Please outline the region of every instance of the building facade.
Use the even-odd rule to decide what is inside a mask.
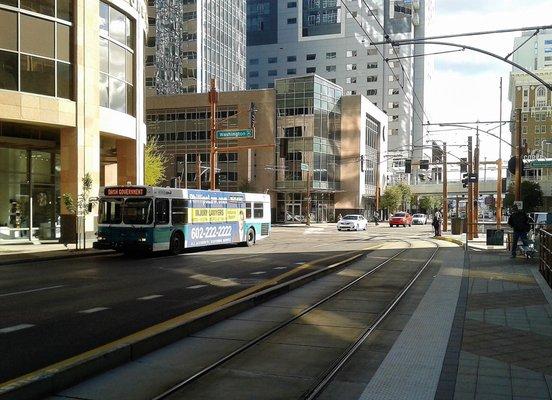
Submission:
[[[6,186],[0,197],[0,240],[39,240],[58,239],[62,236],[73,240],[76,227],[75,217],[62,205],[61,196],[66,193],[74,198],[82,192],[81,180],[87,173],[92,179],[92,195],[97,195],[99,185],[113,183],[141,183],[143,179],[143,146],[146,136],[143,111],[143,48],[147,15],[145,2],[135,0],[7,0],[0,3],[0,179]],[[89,217],[85,230],[93,235],[95,218]]]
[[[513,72],[510,77],[510,90],[509,97],[512,103],[512,121],[516,121],[517,110],[521,109],[521,127],[522,145],[526,150],[526,157],[535,158],[552,158],[552,96],[550,91],[543,85],[525,73]],[[549,168],[533,169],[526,167],[523,179],[538,182],[543,192],[545,201],[544,209],[549,210],[552,206],[552,172]],[[552,82],[552,67],[533,71],[546,82]],[[513,123],[511,127],[511,143],[516,145],[516,132],[517,124]],[[512,147],[512,156],[515,156],[515,149]]]
[[[514,38],[514,49],[519,49],[513,53],[513,61],[527,69],[532,70],[540,70],[540,69],[552,67],[552,31],[548,30],[544,30],[533,36],[533,32],[524,32],[521,37]],[[514,69],[516,73],[521,71]]]
[[[245,90],[245,59],[246,49],[245,0],[148,0],[149,31],[146,43],[145,55],[146,69],[146,95],[167,95],[185,93],[200,93],[208,91],[211,78],[215,78],[219,89],[223,91]]]
[[[381,53],[385,58],[407,57],[424,52],[425,47],[422,43],[415,47],[411,45],[392,48],[388,44],[376,47],[368,45],[371,41],[382,40],[383,32],[378,22],[383,25],[393,39],[407,39],[426,35],[434,8],[433,0],[411,1],[394,1],[382,0],[355,2],[347,2],[346,7],[339,0],[321,1],[247,0],[248,57],[247,64],[247,84],[250,89],[274,87],[274,79],[311,73],[315,73],[342,87],[345,95],[364,95],[374,104],[389,115],[389,149],[395,152],[397,160],[422,157],[422,147],[415,147],[424,143],[424,131],[423,127],[425,90],[432,67],[430,58],[405,58],[384,63]],[[397,168],[391,177],[391,181],[409,179],[404,176],[404,169]]]

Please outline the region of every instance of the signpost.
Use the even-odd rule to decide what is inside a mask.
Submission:
[[[246,138],[254,138],[254,134],[252,129],[238,129],[234,130],[217,130],[216,133],[216,138],[219,139],[223,139]]]

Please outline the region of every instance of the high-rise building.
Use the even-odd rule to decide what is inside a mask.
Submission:
[[[527,69],[532,70],[538,70],[552,67],[552,30],[545,30],[534,36],[532,31],[524,32],[521,36],[514,39],[514,49],[518,49],[513,53],[513,61]],[[517,72],[521,72],[517,69],[513,70]]]
[[[145,51],[146,63],[146,95],[163,95],[185,93],[199,93],[208,91],[211,78],[216,79],[218,89],[224,91],[245,90],[246,25],[245,20],[245,0],[212,0],[208,1],[186,0],[148,0],[149,30]]]
[[[144,120],[143,81],[143,45],[147,26],[145,1],[129,0],[5,0],[0,3],[0,176],[3,188],[0,192],[0,240],[36,240],[65,238],[71,241],[75,238],[75,217],[62,203],[62,195],[69,194],[75,199],[83,193],[82,180],[87,173],[92,180],[91,195],[97,196],[99,186],[105,184],[141,184],[143,180],[143,151],[146,135]],[[95,207],[87,219],[86,231],[93,236]]]
[[[424,52],[424,44],[393,47],[389,45],[372,46],[369,42],[383,39],[383,28],[393,39],[406,39],[425,36],[434,8],[433,0],[394,1],[390,0],[363,0],[343,3],[337,0],[310,0],[296,1],[274,0],[247,0],[247,82],[250,89],[274,87],[274,79],[311,73],[315,73],[344,88],[344,95],[363,95],[389,115],[389,149],[396,152],[396,158],[422,158],[421,147],[424,143],[423,129],[425,88],[431,69],[431,58],[408,58]],[[402,171],[397,169],[391,179],[404,179]],[[384,63],[384,57],[390,59],[389,64]]]

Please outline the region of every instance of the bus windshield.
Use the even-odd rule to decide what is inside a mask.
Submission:
[[[98,223],[103,224],[120,224],[122,221],[122,209],[123,199],[119,198],[114,198],[110,199],[104,199],[100,200],[99,204],[99,208]]]
[[[125,200],[125,205],[123,211],[123,222],[126,224],[130,224],[132,225],[137,224],[142,225],[147,224],[151,224],[153,221],[152,200],[148,198],[129,198]]]

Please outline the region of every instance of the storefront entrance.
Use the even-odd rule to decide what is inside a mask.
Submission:
[[[278,193],[277,198],[277,222],[284,223],[304,223],[306,220],[308,205],[306,194],[302,193]],[[334,214],[335,210],[334,205],[334,197],[333,193],[313,193],[311,203],[311,222],[330,222],[334,221]]]
[[[60,231],[59,222],[60,204],[59,181],[60,163],[58,154],[51,152],[9,148],[0,148],[0,180],[3,184],[3,190],[0,190],[0,242],[24,240],[26,241],[58,239]]]

